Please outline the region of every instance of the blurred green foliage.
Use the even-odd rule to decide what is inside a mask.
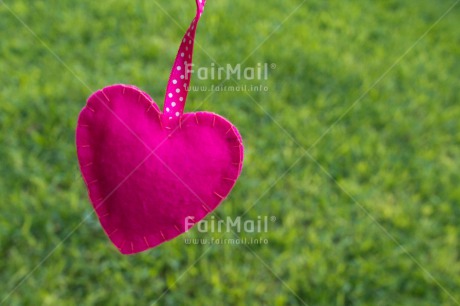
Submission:
[[[270,91],[241,93],[190,93],[186,109],[215,111],[232,120],[244,137],[246,152],[244,171],[232,194],[215,212],[220,218],[236,217],[254,205],[244,219],[256,219],[258,215],[277,216],[266,235],[269,245],[233,246],[184,245],[183,237],[221,236],[217,234],[199,234],[196,229],[157,248],[128,258],[119,254],[105,236],[94,215],[78,170],[74,142],[74,129],[79,111],[92,91],[113,83],[134,84],[151,94],[161,104],[167,80],[182,35],[193,16],[194,1],[108,0],[104,1],[18,0],[0,2],[0,300],[6,305],[146,305],[157,301],[161,305],[303,305],[303,301],[311,305],[455,305],[460,301],[460,187],[460,84],[460,7],[456,7],[410,50],[411,46],[444,14],[454,1],[403,0],[355,1],[288,0],[282,1],[209,1],[197,33],[196,66],[239,64],[250,66],[265,62],[277,64],[264,82],[238,80],[238,85],[263,83]],[[193,79],[192,85],[218,85],[220,81]],[[406,51],[410,51],[386,74],[380,78]],[[23,25],[2,2],[15,13]],[[249,238],[256,234],[240,234]]]

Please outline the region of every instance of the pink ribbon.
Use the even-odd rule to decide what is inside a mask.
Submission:
[[[197,25],[200,18],[203,12],[206,0],[196,0],[197,7],[196,16],[192,21],[181,42],[169,79],[166,92],[163,112],[164,116],[164,122],[166,126],[173,127],[177,125],[183,113],[188,93],[191,76],[191,67],[193,55],[193,50]]]

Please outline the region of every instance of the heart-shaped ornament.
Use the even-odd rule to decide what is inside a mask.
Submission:
[[[235,126],[219,115],[207,112],[183,113],[191,74],[190,70],[196,27],[204,7],[205,0],[197,0],[197,13],[183,39],[172,70],[166,93],[163,113],[150,96],[133,86],[125,85],[113,85],[98,91],[91,95],[79,116],[76,134],[77,153],[82,174],[94,209],[105,232],[122,254],[132,254],[152,248],[189,230],[189,225],[198,222],[215,209],[230,192],[241,172],[243,160],[243,147],[241,137]]]

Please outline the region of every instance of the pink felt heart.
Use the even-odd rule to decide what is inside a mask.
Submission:
[[[196,14],[182,40],[168,81],[163,114],[150,96],[133,86],[115,85],[107,87],[93,94],[80,114],[76,133],[77,153],[81,170],[94,208],[107,235],[123,254],[132,254],[154,247],[187,231],[190,223],[198,222],[217,207],[232,189],[242,169],[243,153],[242,140],[236,128],[224,118],[209,112],[183,113],[191,77],[191,65],[197,24],[204,10],[206,0],[196,0],[197,9]]]
[[[109,238],[123,254],[131,254],[154,247],[179,235],[187,230],[186,225],[192,218],[197,223],[219,205],[232,189],[242,169],[243,149],[240,134],[232,124],[221,116],[208,112],[186,113],[178,116],[177,125],[171,125],[168,116],[160,112],[159,108],[147,94],[132,86],[122,85],[112,85],[96,92],[89,98],[79,117],[76,135],[77,152],[81,170],[88,188],[89,196],[101,224]]]

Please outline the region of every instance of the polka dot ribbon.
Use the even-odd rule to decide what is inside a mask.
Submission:
[[[203,12],[206,0],[196,0],[197,8],[196,16],[191,23],[182,40],[171,72],[167,87],[163,112],[166,125],[171,127],[178,123],[183,113],[187,97],[191,76],[193,50],[196,30],[198,22]]]

